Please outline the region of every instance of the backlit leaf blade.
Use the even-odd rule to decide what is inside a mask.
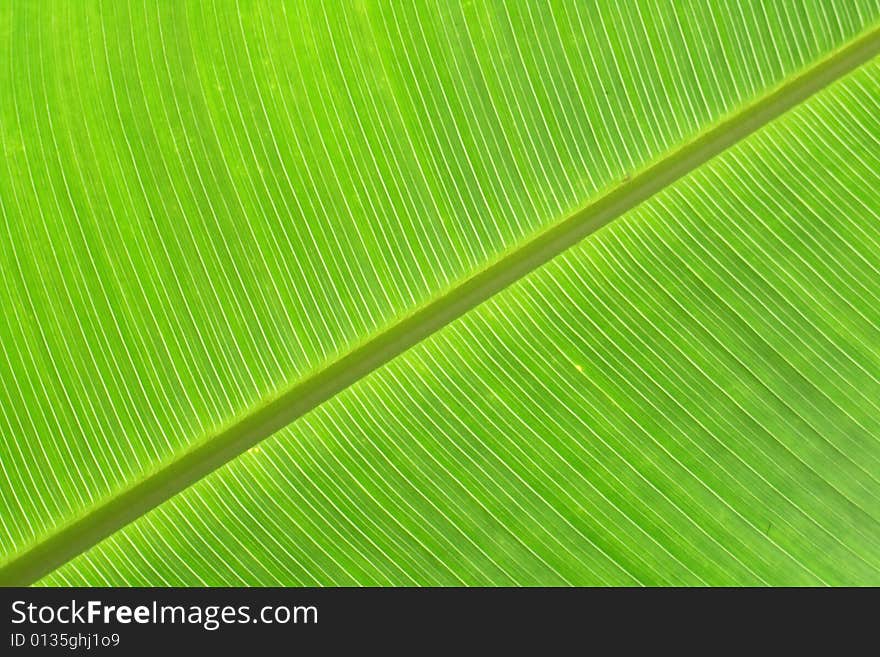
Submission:
[[[514,262],[540,239],[602,199],[645,195],[651,176],[733,120],[744,133],[771,119],[754,111],[789,90],[824,84],[858,60],[877,50],[877,2],[702,5],[639,3],[348,3],[178,2],[9,2],[0,7],[0,236],[0,457],[0,583],[32,581],[350,384],[346,357],[377,364],[403,347],[386,345],[439,299],[450,299],[499,263]],[[585,571],[557,562],[523,560],[566,536],[565,506],[548,512],[561,534],[538,542],[492,524],[484,503],[448,521],[450,534],[421,537],[445,546],[457,532],[498,533],[510,565],[441,567],[435,549],[420,554],[389,529],[375,537],[360,524],[361,499],[347,496],[339,516],[351,551],[298,570],[242,563],[242,572],[180,567],[176,574],[153,572],[157,580],[263,581],[615,581],[621,563],[584,553]],[[798,370],[815,377],[827,361],[839,375],[826,410],[800,382],[788,407],[820,434],[844,422],[856,438],[874,435],[872,407],[850,394],[871,384],[870,311],[827,294],[830,345],[818,345]],[[298,523],[318,552],[328,508],[312,508]],[[272,524],[279,535],[242,528],[254,548],[292,538],[290,526]],[[209,511],[194,505],[187,526],[248,502],[238,493]],[[847,471],[856,506],[869,509],[870,483]],[[796,253],[835,282],[851,275],[805,252]],[[738,179],[713,197],[719,217],[730,211],[725,200],[749,185]],[[861,443],[838,445],[839,461],[873,457]],[[767,331],[778,337],[800,314],[778,311]],[[781,192],[768,172],[755,213]],[[375,441],[365,415],[347,430]],[[869,196],[851,208],[861,218],[874,216]],[[346,481],[346,473],[329,468],[328,492]],[[851,581],[852,572],[828,571],[827,580]],[[94,581],[122,572],[107,563]],[[479,498],[477,477],[461,500]],[[739,301],[726,289],[718,294],[726,305]],[[199,540],[186,539],[196,562]],[[206,546],[218,530],[204,525]],[[831,131],[827,143],[852,137]],[[515,480],[497,494],[514,495]]]
[[[775,122],[386,366],[44,580],[54,584],[875,584],[880,582],[880,302],[880,95],[880,64],[875,61]]]

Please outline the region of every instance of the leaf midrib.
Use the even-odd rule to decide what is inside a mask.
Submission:
[[[327,366],[282,392],[256,406],[197,443],[176,458],[80,516],[58,527],[38,542],[10,556],[0,568],[0,586],[31,584],[50,572],[292,422],[586,237],[695,169],[866,62],[880,52],[880,28],[874,27],[731,115],[707,127],[685,145],[663,154],[636,174],[572,214],[497,257],[493,262],[366,340]]]

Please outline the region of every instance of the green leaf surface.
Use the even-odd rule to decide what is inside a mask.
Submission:
[[[880,267],[880,97],[880,65],[876,62],[728,152],[346,391],[49,577],[48,583],[188,584],[880,584]]]
[[[0,10],[0,214],[3,232],[0,343],[0,581],[54,584],[880,584],[880,303],[880,147],[880,66],[865,62],[878,48],[877,3],[595,3],[306,3],[145,2],[8,2]],[[555,254],[613,218],[614,222],[556,258]]]

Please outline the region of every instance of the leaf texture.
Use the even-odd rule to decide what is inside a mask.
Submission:
[[[146,2],[7,2],[0,14],[0,110],[4,165],[0,171],[0,210],[7,247],[2,251],[0,565],[39,549],[53,536],[257,413],[262,408],[614,188],[746,108],[872,28],[880,10],[875,2],[709,5],[538,3],[304,4]],[[877,69],[872,63],[526,279],[56,572],[46,583],[865,583],[877,574],[877,458],[876,247]]]
[[[172,584],[875,584],[880,583],[880,276],[880,95],[880,63],[874,63],[698,171],[275,436],[50,576],[47,583]]]

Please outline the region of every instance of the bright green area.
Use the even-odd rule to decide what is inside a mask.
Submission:
[[[613,187],[853,40],[880,16],[877,3],[739,3],[720,8],[619,3],[429,3],[405,9],[398,3],[193,3],[137,2],[7,2],[0,11],[0,233],[5,241],[0,268],[0,562],[26,552],[343,355]],[[872,65],[775,124],[332,400],[51,576],[51,583],[352,583],[875,582],[878,570],[877,321],[877,69]]]
[[[182,584],[880,584],[880,99],[880,62],[875,62],[726,153],[297,422],[55,573],[43,583]]]

